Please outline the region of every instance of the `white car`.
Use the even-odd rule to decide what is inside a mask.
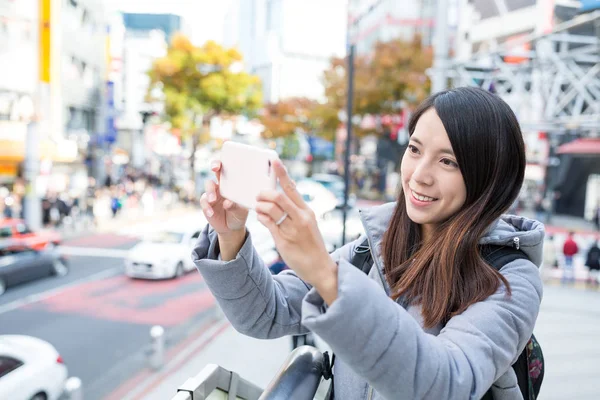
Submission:
[[[153,233],[147,236],[129,251],[125,260],[125,274],[132,278],[155,279],[177,278],[195,269],[192,259],[191,254],[194,245],[200,234],[200,229],[194,230],[167,230]]]
[[[320,218],[318,220],[319,229],[329,252],[332,252],[342,245],[342,225],[343,219],[342,210],[336,209],[325,214]],[[364,229],[357,208],[352,208],[347,211],[346,228],[346,243],[353,241],[359,237],[364,233]]]
[[[57,400],[63,395],[68,374],[67,368],[56,349],[49,343],[35,337],[20,335],[0,335],[0,398],[14,400]]]
[[[298,191],[302,196],[307,205],[313,210],[318,218],[335,209],[338,203],[338,202],[334,194],[321,184],[315,181],[305,179],[297,182],[296,187]]]

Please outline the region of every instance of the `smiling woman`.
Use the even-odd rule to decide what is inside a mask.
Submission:
[[[288,270],[272,276],[252,241],[258,239],[244,228],[248,212],[219,196],[219,165],[214,168],[217,180],[208,184],[201,204],[210,225],[205,227],[193,252],[193,260],[233,326],[240,332],[261,339],[314,332],[330,346],[336,356],[329,399],[368,400],[399,399],[531,399],[528,390],[540,386],[529,378],[530,347],[536,349],[532,333],[541,302],[542,285],[537,266],[540,262],[544,232],[542,223],[504,214],[518,194],[524,178],[525,158],[523,138],[515,115],[502,99],[479,88],[458,88],[433,95],[417,108],[409,124],[410,141],[401,166],[401,191],[396,202],[359,211],[365,235],[328,255],[315,215],[303,194],[280,163],[273,163],[282,191],[262,191],[257,200],[257,219],[267,227]]]

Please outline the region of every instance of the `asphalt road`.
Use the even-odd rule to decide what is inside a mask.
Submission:
[[[71,376],[82,378],[85,400],[102,399],[146,365],[146,353],[149,343],[149,329],[155,325],[161,325],[165,328],[168,346],[173,346],[212,317],[214,300],[203,283],[200,275],[195,271],[177,280],[155,281],[131,280],[123,275],[122,259],[115,257],[101,257],[102,249],[128,249],[136,243],[131,238],[107,235],[79,239],[64,245],[90,250],[90,256],[69,256],[70,273],[64,277],[52,277],[8,290],[0,299],[0,334],[21,334],[34,336],[52,343],[62,356]]]

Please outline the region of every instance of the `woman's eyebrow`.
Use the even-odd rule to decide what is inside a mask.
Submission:
[[[455,155],[452,149],[443,148],[438,151],[438,153],[444,153],[452,156],[455,157]],[[415,142],[420,145],[423,146],[423,143],[417,138],[411,137],[410,140]]]

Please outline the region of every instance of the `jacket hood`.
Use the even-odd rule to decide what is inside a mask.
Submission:
[[[519,247],[536,266],[541,266],[544,234],[544,225],[538,221],[514,215],[503,215],[489,227],[488,232],[480,239],[480,244],[504,245],[514,247],[517,243]],[[385,232],[393,215],[396,203],[392,202],[362,210],[359,213],[379,270],[383,269],[383,260],[381,254],[381,244]]]

